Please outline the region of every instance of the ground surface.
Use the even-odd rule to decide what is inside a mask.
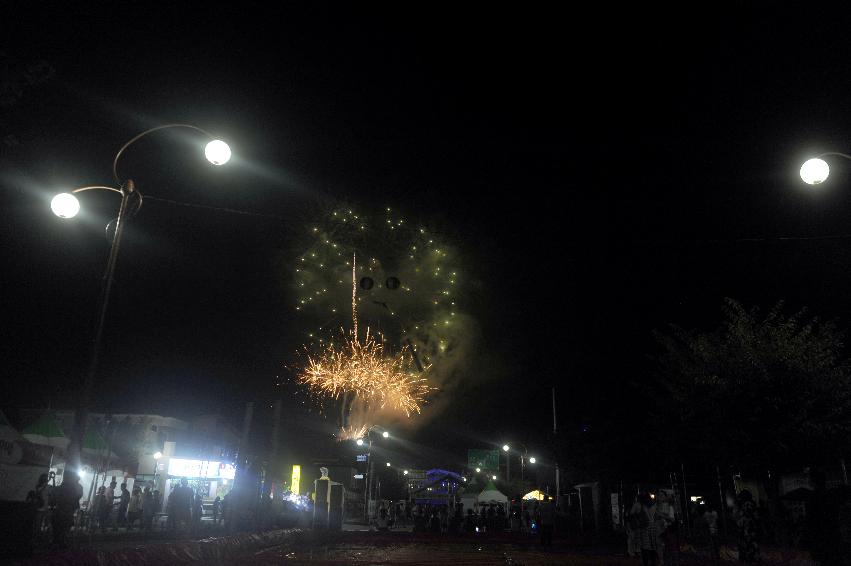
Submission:
[[[582,566],[603,565],[622,566],[639,566],[639,558],[630,558],[614,549],[596,547],[585,549],[557,541],[551,548],[542,548],[532,539],[520,539],[461,537],[442,535],[417,535],[410,533],[345,533],[331,540],[278,546],[259,551],[236,562],[236,564],[276,564],[322,566],[350,564],[355,565],[402,565],[409,566],[447,564],[462,566],[505,565],[555,565],[562,564]],[[682,566],[698,565],[705,563],[694,556],[682,556],[679,562]]]

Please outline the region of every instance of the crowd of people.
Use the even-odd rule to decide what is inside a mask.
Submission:
[[[118,485],[116,481],[97,487],[89,505],[81,510],[80,504],[84,491],[78,475],[66,474],[64,479],[57,487],[47,474],[41,474],[34,489],[29,492],[26,501],[34,511],[33,536],[35,540],[49,540],[54,547],[61,548],[67,546],[67,538],[72,526],[82,532],[92,533],[125,530],[152,531],[160,517],[165,517],[167,528],[173,531],[197,532],[204,514],[203,495],[200,489],[193,489],[185,478],[173,486],[163,512],[163,498],[159,490],[150,484],[133,486],[131,492],[125,482]],[[212,503],[212,524],[217,525],[222,523],[225,515],[227,500],[217,496]]]
[[[503,503],[480,504],[473,508],[464,509],[463,504],[421,504],[408,501],[393,502],[382,502],[376,514],[375,525],[378,530],[386,530],[412,527],[413,532],[426,532],[455,534],[494,533],[508,531],[532,533],[541,535],[541,544],[547,546],[552,545],[552,535],[555,523],[556,511],[555,506],[551,500],[538,502],[533,501],[521,507],[516,505],[508,509]]]

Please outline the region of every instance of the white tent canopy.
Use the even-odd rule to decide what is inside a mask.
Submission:
[[[479,503],[508,503],[508,497],[499,491],[492,482],[489,482],[483,491],[479,494],[477,499]]]

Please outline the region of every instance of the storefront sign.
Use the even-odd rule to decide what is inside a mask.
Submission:
[[[232,464],[228,464],[217,461],[208,461],[185,459],[171,458],[168,463],[168,475],[178,477],[216,479],[221,478],[230,479],[234,479],[235,475],[235,468]]]

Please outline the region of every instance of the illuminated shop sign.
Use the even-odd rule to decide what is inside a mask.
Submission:
[[[168,464],[168,474],[171,476],[193,478],[220,479],[234,479],[235,475],[235,468],[232,464],[215,461],[208,461],[185,459],[171,458]]]

